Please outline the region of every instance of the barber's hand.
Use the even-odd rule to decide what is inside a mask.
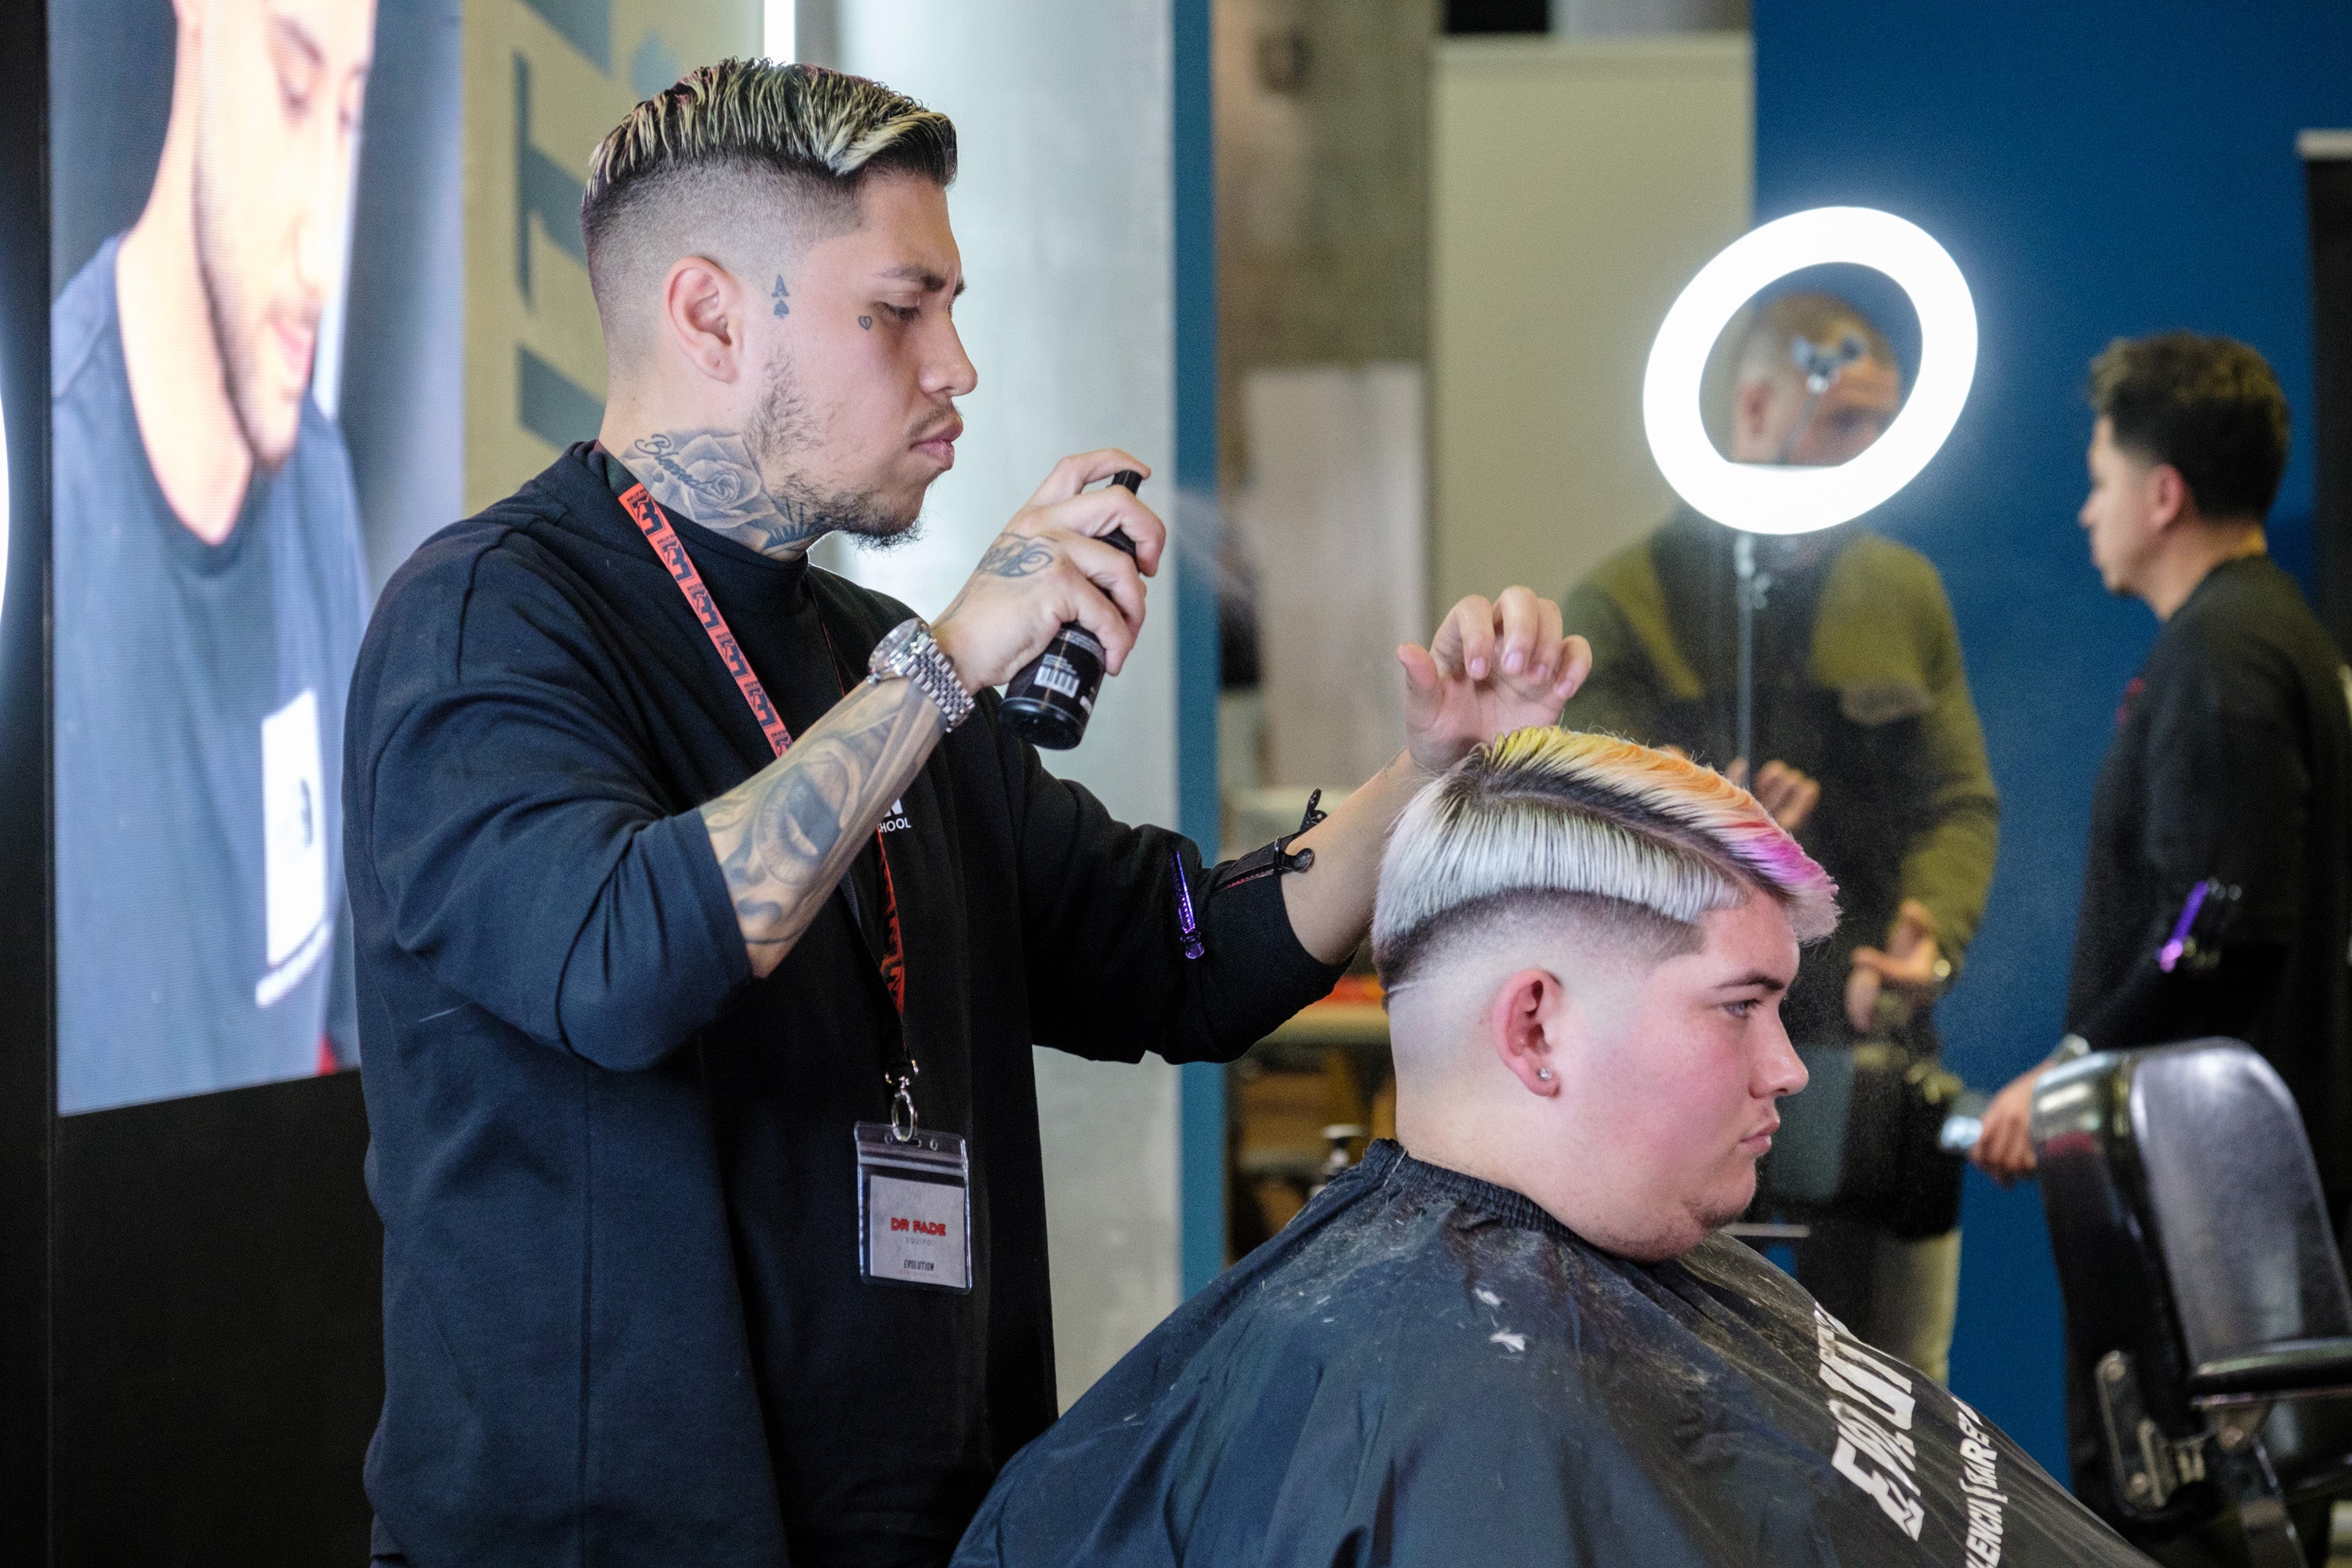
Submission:
[[[2046,1068],[2039,1065],[2011,1081],[1991,1100],[1983,1118],[1981,1134],[1969,1157],[2004,1187],[2032,1174],[2037,1165],[2029,1131],[2033,1091]]]
[[[1759,803],[1783,830],[1793,835],[1799,830],[1821,799],[1821,786],[1817,781],[1780,761],[1768,761],[1759,773],[1753,786],[1748,784],[1746,759],[1736,759],[1725,774],[1733,784],[1750,788]]]
[[[1077,621],[1105,647],[1107,670],[1118,673],[1141,629],[1145,613],[1145,577],[1155,574],[1162,554],[1166,529],[1153,511],[1121,486],[1087,492],[1085,487],[1126,468],[1149,476],[1149,466],[1123,451],[1108,448],[1064,458],[990,546],[976,570],[932,628],[935,638],[970,691],[1006,682],[1040,652],[1065,622]],[[1100,537],[1121,528],[1138,547],[1134,561]]]
[[[1517,729],[1557,722],[1562,707],[1591,670],[1592,652],[1582,637],[1563,637],[1561,614],[1556,604],[1515,585],[1491,602],[1476,595],[1465,598],[1445,617],[1427,649],[1407,643],[1397,649],[1405,675],[1405,718],[1408,748],[1416,766],[1433,773],[1447,768],[1475,747]]]
[[[1885,950],[1865,947],[1854,950],[1846,989],[1846,1016],[1857,1033],[1868,1033],[1882,984],[1892,984],[1904,993],[1915,1009],[1931,1003],[1950,969],[1943,964],[1932,914],[1916,900],[1904,900],[1892,923]]]

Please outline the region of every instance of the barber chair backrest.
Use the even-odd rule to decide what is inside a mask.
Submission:
[[[2285,1342],[2352,1336],[2352,1306],[2305,1131],[2292,1098],[2269,1063],[2242,1044],[2210,1041],[2141,1053],[2130,1077],[2130,1120],[2189,1364],[2203,1365],[2252,1353]]]
[[[2105,1052],[2074,1061],[2044,1074],[2035,1092],[2032,1126],[2042,1196],[2066,1313],[2068,1334],[2080,1361],[2087,1365],[2110,1351],[2125,1352],[2139,1373],[2148,1412],[2167,1437],[2188,1437],[2204,1425],[2189,1403],[2182,1342],[2166,1271],[2149,1221],[2129,1105],[2131,1057]]]
[[[2081,1376],[2109,1350],[2128,1355],[2147,1413],[2166,1438],[2189,1438],[2208,1426],[2189,1397],[2191,1370],[2270,1349],[2352,1334],[2352,1309],[2304,1129],[2291,1098],[2267,1063],[2237,1041],[2208,1039],[2138,1052],[2095,1054],[2047,1073],[2035,1093],[2032,1124],[2042,1198]],[[2352,1400],[2278,1407],[2263,1426],[2268,1457],[2290,1489],[2336,1472],[2352,1448]],[[2213,1506],[2210,1492],[2189,1491],[2150,1519],[2184,1521]]]

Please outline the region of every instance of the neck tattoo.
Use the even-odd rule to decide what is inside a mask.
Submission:
[[[766,486],[749,442],[739,432],[698,429],[654,433],[631,444],[628,466],[663,507],[683,514],[698,524],[768,555],[787,559],[798,558],[828,527],[815,509],[796,498],[780,495]]]

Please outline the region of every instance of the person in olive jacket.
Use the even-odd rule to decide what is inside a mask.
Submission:
[[[1922,1053],[1936,1049],[1931,1006],[1957,971],[1983,913],[1996,855],[1999,805],[1949,606],[1936,568],[1919,552],[1851,524],[1811,534],[1754,540],[1762,602],[1756,616],[1755,794],[1836,879],[1846,915],[1839,935],[1809,955],[1783,1010],[1791,1037],[1806,1047],[1888,1036]],[[1738,668],[1735,532],[1683,507],[1644,540],[1605,561],[1563,601],[1566,627],[1591,641],[1594,673],[1562,713],[1563,724],[1676,748],[1746,778],[1750,760],[1735,756]],[[1735,461],[1824,466],[1848,461],[1879,437],[1901,405],[1901,374],[1885,335],[1852,303],[1807,292],[1774,298],[1758,311],[1739,353],[1728,454]],[[1958,1234],[1909,1243],[1849,1220],[1829,1219],[1797,1248],[1799,1279],[1854,1331],[1941,1379],[1946,1371],[1958,1287]],[[1809,384],[1809,371],[1827,361],[1840,366],[1823,389]]]

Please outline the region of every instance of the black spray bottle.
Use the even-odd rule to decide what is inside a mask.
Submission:
[[[1037,658],[1017,672],[1007,687],[1002,709],[1003,720],[1016,734],[1043,749],[1065,750],[1076,747],[1083,737],[1105,674],[1105,648],[1080,623],[1066,622]],[[1102,541],[1135,557],[1136,546],[1123,530],[1113,529]],[[1143,477],[1133,470],[1119,470],[1109,481],[1137,494]]]

